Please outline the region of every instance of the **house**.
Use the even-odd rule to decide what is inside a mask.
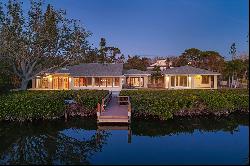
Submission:
[[[145,71],[141,71],[136,69],[123,70],[123,64],[108,64],[90,63],[85,64],[80,64],[78,65],[65,67],[55,71],[41,75],[36,76],[36,78],[32,80],[32,89],[53,90],[68,89],[72,89],[76,90],[81,89],[94,89],[115,91],[119,91],[123,88],[151,88],[174,89],[217,89],[217,78],[219,73],[197,68],[189,66],[176,67],[157,72],[149,70]]]
[[[109,64],[89,63],[84,64],[80,64],[78,65],[65,67],[50,73],[46,73],[43,75],[38,76],[32,80],[32,89],[54,89],[58,90],[63,89],[72,89],[76,90],[81,89],[100,89],[115,91],[119,91],[122,89],[122,85],[124,80],[123,69],[123,64]]]

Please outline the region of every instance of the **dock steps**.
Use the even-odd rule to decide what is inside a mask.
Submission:
[[[98,123],[103,123],[107,122],[114,123],[129,123],[129,118],[98,118]]]
[[[128,116],[99,116],[99,119],[113,119],[111,118],[118,119],[128,119]]]

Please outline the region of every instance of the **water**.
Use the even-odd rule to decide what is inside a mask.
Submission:
[[[66,123],[60,120],[50,122],[30,123],[24,124],[0,123],[0,164],[248,164],[249,160],[249,115],[245,116],[235,116],[225,119],[176,119],[165,122],[147,121],[133,121],[130,130],[97,130],[96,120],[80,119],[72,119]]]

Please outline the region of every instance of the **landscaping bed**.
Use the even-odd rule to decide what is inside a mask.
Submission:
[[[12,92],[5,94],[0,95],[0,121],[4,120],[13,121],[29,121],[41,119],[54,119],[59,118],[64,115],[65,110],[70,108],[64,104],[64,100],[69,99],[76,101],[77,105],[82,108],[78,110],[83,112],[82,114],[86,113],[91,115],[95,114],[96,107],[98,102],[101,102],[101,99],[107,95],[109,91],[99,90],[78,90],[76,91],[72,90],[67,91],[26,91]]]
[[[135,91],[129,90],[130,91],[123,90],[119,95],[130,96],[130,100],[132,105],[132,114],[133,118],[148,119],[157,119],[166,120],[174,117],[175,116],[191,116],[189,117],[198,116],[212,115],[219,116],[226,116],[233,112],[237,111],[249,113],[249,90],[242,90],[230,89],[224,90],[219,90],[139,90]]]

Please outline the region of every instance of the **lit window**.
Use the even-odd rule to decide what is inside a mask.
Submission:
[[[82,77],[80,78],[79,79],[79,85],[82,86],[86,86],[86,78]]]
[[[201,83],[204,84],[209,84],[209,76],[207,75],[202,75],[202,79]]]
[[[112,87],[112,78],[106,78],[106,82],[107,82],[106,86],[108,87]]]
[[[86,78],[87,82],[87,86],[92,86],[92,78],[90,77],[88,77]]]
[[[187,85],[187,76],[176,76],[176,86],[182,86],[186,87]],[[172,82],[172,80],[170,81]],[[172,79],[172,78],[171,77],[171,79]],[[172,84],[173,83],[171,83],[171,84]]]
[[[175,81],[175,76],[171,76],[171,87],[174,87]]]
[[[114,86],[119,86],[120,84],[120,79],[118,78],[114,78]]]
[[[107,82],[106,78],[102,77],[100,79],[100,86],[105,87],[106,87],[106,80]]]
[[[186,88],[187,84],[187,76],[180,76],[180,86],[185,86]]]
[[[96,77],[94,78],[95,84],[95,86],[100,86],[100,78]]]
[[[74,85],[75,87],[79,87],[79,78],[74,78]]]

